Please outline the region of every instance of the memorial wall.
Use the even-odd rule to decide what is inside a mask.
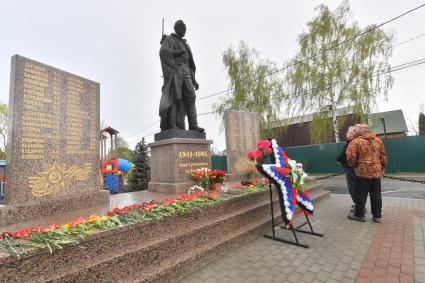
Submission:
[[[69,197],[76,194],[82,194],[99,189],[99,176],[98,172],[99,160],[98,136],[99,122],[99,84],[80,77],[20,56],[16,54],[12,59],[12,66],[9,107],[9,117],[7,169],[6,174],[6,203],[30,202],[53,196],[62,196]]]
[[[251,165],[252,166],[247,157],[247,152],[256,149],[256,143],[259,139],[259,125],[257,113],[241,111],[232,111],[230,110],[225,112],[224,118],[226,138],[227,164],[228,172],[230,174],[246,173],[247,168]]]

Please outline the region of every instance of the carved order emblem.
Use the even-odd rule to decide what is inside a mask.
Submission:
[[[41,172],[36,176],[27,177],[28,179],[32,194],[36,197],[40,197],[52,195],[56,194],[59,191],[69,186],[72,181],[80,181],[87,180],[90,175],[92,168],[92,163],[86,163],[83,167],[75,166],[68,166],[55,163],[51,166],[46,166],[45,170]]]
[[[60,171],[57,167],[56,162],[53,166],[53,167],[48,174],[48,176],[47,178],[49,182],[53,184],[57,184],[61,182],[62,178],[62,175]]]

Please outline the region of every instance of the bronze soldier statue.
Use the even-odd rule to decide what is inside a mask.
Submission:
[[[161,39],[160,58],[164,81],[160,103],[159,112],[161,119],[161,131],[172,129],[185,129],[185,115],[188,117],[189,130],[193,130],[201,132],[206,131],[198,126],[195,100],[196,102],[196,95],[195,90],[199,90],[199,85],[195,78],[195,74],[196,68],[191,50],[184,37],[186,32],[186,26],[182,20],[178,20],[174,25],[174,32],[169,36],[165,36]]]

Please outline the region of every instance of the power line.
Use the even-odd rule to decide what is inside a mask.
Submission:
[[[418,81],[425,79],[425,76],[421,76],[423,77],[420,77],[416,79],[402,82],[397,84],[392,87],[394,87],[402,85],[407,84]]]
[[[159,124],[160,120],[157,120],[148,126],[139,131],[134,133],[130,135],[125,137],[126,138],[128,138],[139,134],[140,133],[141,133],[157,124],[158,122]]]
[[[392,49],[398,46],[408,43],[412,41],[420,38],[424,36],[425,36],[425,33],[423,33],[418,35],[401,42],[393,45],[384,50],[387,50]],[[230,90],[234,88],[229,88],[229,89],[218,92],[204,97],[197,99],[200,100],[204,99],[228,92]],[[359,59],[355,61],[359,61],[362,59]],[[369,53],[368,55],[372,54],[373,53]],[[267,76],[267,75],[263,77],[263,78]],[[308,78],[303,78],[306,79]],[[255,79],[258,80],[260,79]],[[208,104],[211,105],[213,104]],[[204,104],[203,106],[205,106]]]
[[[375,77],[378,77],[382,75],[391,73],[399,71],[404,69],[413,67],[418,65],[425,64],[425,58],[421,58],[423,59],[420,59],[409,62],[399,65],[393,67],[388,70],[385,70],[377,71],[375,75],[366,78],[362,78],[352,82],[348,82],[345,84],[353,83],[368,79]],[[340,81],[339,82],[335,82],[335,84],[326,89],[318,90],[315,92],[332,89],[336,84],[340,84],[345,82]],[[294,96],[299,96],[304,95],[310,93],[308,92],[306,93],[300,93]]]
[[[394,66],[389,69],[381,70],[376,71],[375,75],[365,78],[360,79],[352,82],[345,82],[345,84],[358,82],[365,79],[370,79],[370,78],[398,71],[420,65],[425,63],[425,58],[422,58],[404,63]],[[303,91],[299,91],[288,94],[293,97],[297,97],[311,93],[315,93],[332,89],[336,85],[343,83],[343,81],[334,81],[326,87],[318,89],[311,88],[311,89]],[[152,127],[161,121],[157,119],[157,121],[148,126],[132,135],[125,137],[127,138],[132,136],[137,135]],[[211,110],[210,112],[206,112],[198,114],[198,116],[206,115],[215,113]],[[283,98],[282,94],[277,96],[273,95],[269,99],[274,99]],[[263,102],[259,101],[253,101],[245,105],[250,105]],[[145,138],[149,136],[154,134],[155,132],[149,134],[142,137],[146,137]],[[130,143],[140,138],[136,138],[129,141]]]
[[[339,81],[334,81],[330,83],[326,86],[322,88],[311,88],[306,90],[298,91],[293,92],[289,94],[279,95],[270,95],[270,97],[264,97],[265,100],[272,99],[277,99],[282,98],[286,96],[297,97],[311,93],[315,93],[323,91],[330,90],[336,85],[343,83],[348,84],[357,82],[368,79],[385,74],[394,72],[412,67],[423,64],[425,63],[425,58],[415,60],[400,64],[392,67],[388,70],[388,69],[377,70],[374,75],[364,78],[349,82]],[[262,103],[264,102],[264,100],[260,101],[251,101],[243,106],[248,106],[253,104]],[[214,103],[209,104],[213,105]]]
[[[353,40],[365,34],[381,27],[400,18],[417,10],[425,6],[425,3],[424,3],[397,16],[384,22],[365,31],[361,32],[350,38],[332,46],[327,48],[320,52],[313,54],[313,55],[298,61],[296,61],[282,68],[265,75],[252,81],[247,83],[251,83],[267,77],[279,72],[311,59],[317,56],[327,52],[335,48]],[[227,92],[235,88],[233,87],[222,91],[198,98],[197,101],[198,101],[219,95]],[[393,48],[402,44],[412,41],[425,35],[425,34],[422,34],[395,45],[389,48]],[[158,120],[152,124],[145,128],[127,137],[127,138],[136,135],[157,124],[160,121]]]
[[[425,64],[425,58],[424,58],[412,61],[403,64],[397,65],[392,68],[388,70],[383,70],[377,71],[375,75],[366,78],[362,78],[351,82],[347,82],[344,84],[355,83],[364,80],[370,79],[371,78],[380,76],[386,74],[391,73],[416,66],[418,65]],[[297,97],[311,93],[315,93],[328,90],[331,90],[335,85],[343,83],[345,83],[341,81],[337,81],[339,82],[334,82],[331,84],[327,86],[329,87],[318,89],[310,89],[309,91],[297,92],[290,94],[294,97]],[[277,98],[282,98],[283,96],[278,95],[280,96],[274,97]]]
[[[214,114],[214,112],[212,111],[209,112],[201,113],[196,116],[200,116],[205,115]]]
[[[420,38],[425,36],[425,33],[422,33],[418,35],[403,41],[395,44],[385,49],[386,50],[392,49],[401,45],[408,43],[412,41]],[[213,94],[202,98],[203,99],[220,94],[225,93],[230,89],[226,90],[224,90],[220,92],[216,93]],[[203,107],[206,106],[210,106],[214,104],[215,103],[209,103],[211,104],[207,104],[199,105]],[[355,60],[355,61],[359,61],[363,59],[357,59],[359,60]],[[303,79],[308,79],[309,77],[305,78]],[[373,53],[369,53],[368,55],[369,55]],[[201,100],[201,98],[196,100]]]
[[[359,33],[352,37],[339,43],[327,48],[320,52],[314,54],[301,60],[296,61],[290,64],[289,64],[282,68],[269,73],[261,77],[249,82],[250,83],[260,80],[277,73],[304,62],[313,58],[317,56],[325,53],[340,46],[368,33],[381,27],[400,18],[417,10],[425,6],[425,3],[424,3],[397,16],[378,25]],[[222,94],[234,89],[236,87],[231,87],[226,90],[202,97],[197,100],[201,100],[205,99]]]
[[[208,112],[206,112],[198,114],[197,116],[201,116],[205,115],[214,114],[214,112],[212,111]],[[146,135],[142,136],[142,137],[146,138],[156,133],[156,131],[152,132]],[[132,139],[129,141],[127,142],[131,143],[141,138],[139,137],[140,138],[136,138]],[[150,126],[145,128],[145,130],[152,126],[155,125],[161,121],[159,120]],[[140,133],[144,131],[144,130],[142,130],[137,133]]]
[[[242,106],[249,106],[254,104],[263,103],[269,99],[277,99],[285,97],[285,96],[298,97],[312,93],[316,93],[324,91],[330,90],[336,85],[344,83],[346,84],[359,82],[360,81],[365,80],[382,75],[389,73],[391,73],[412,67],[423,64],[425,64],[425,58],[416,60],[412,61],[398,65],[394,66],[388,70],[389,69],[385,69],[376,71],[375,75],[370,76],[365,78],[358,79],[354,81],[349,82],[339,81],[335,81],[330,83],[326,86],[322,88],[311,88],[307,90],[299,91],[294,92],[290,94],[280,95],[272,95],[269,97],[264,97],[264,99],[259,101],[252,101]]]
[[[389,73],[397,72],[398,71],[413,67],[418,65],[425,64],[425,58],[424,58],[412,61],[398,65],[395,66],[391,69],[380,73],[378,73],[371,77],[375,77]],[[420,80],[425,78],[425,77],[419,77],[421,78],[401,83],[396,86],[400,85]],[[211,111],[210,112],[206,112],[198,114],[198,116],[213,114],[216,112]],[[146,138],[156,133],[157,132],[152,132],[142,137]],[[365,79],[369,79],[370,77],[366,78],[363,78],[355,81],[353,82],[357,82]],[[317,92],[326,90],[332,88],[325,88],[320,90],[316,90]],[[307,94],[309,92],[306,92],[298,94],[298,96]]]

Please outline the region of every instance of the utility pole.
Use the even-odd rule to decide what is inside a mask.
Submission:
[[[385,118],[383,117],[380,118],[380,119],[382,123],[384,132],[384,137],[386,140],[387,136],[386,127],[385,121]]]

